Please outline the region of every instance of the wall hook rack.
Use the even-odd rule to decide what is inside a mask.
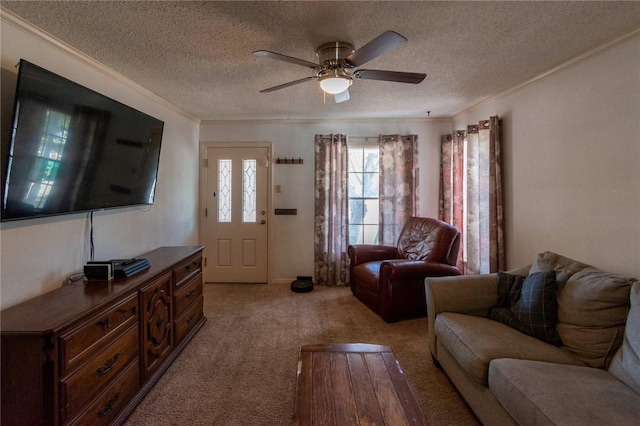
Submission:
[[[277,159],[276,157],[276,164],[303,164],[303,159],[301,158],[282,158],[278,157]]]

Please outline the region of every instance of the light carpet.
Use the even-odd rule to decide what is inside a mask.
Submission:
[[[388,324],[358,301],[347,288],[318,286],[310,293],[293,293],[287,285],[204,284],[204,313],[208,321],[127,420],[126,425],[292,425],[298,352],[301,345],[327,343],[370,343],[392,346],[430,425],[479,425],[477,421],[443,372],[432,364],[427,345],[428,321],[424,318]]]

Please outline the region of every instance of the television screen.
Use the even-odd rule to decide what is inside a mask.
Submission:
[[[154,198],[164,122],[21,59],[16,90],[10,143],[3,159],[2,220],[6,221],[153,203]]]

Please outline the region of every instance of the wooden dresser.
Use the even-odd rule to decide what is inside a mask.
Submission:
[[[206,321],[203,314],[202,277],[202,246],[190,247],[162,247],[139,256],[149,260],[150,268],[132,277],[103,282],[99,281],[69,284],[1,312],[1,425],[101,425],[122,423]]]

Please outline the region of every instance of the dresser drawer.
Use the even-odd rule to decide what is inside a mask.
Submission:
[[[202,258],[201,254],[196,254],[178,264],[173,267],[173,276],[176,290],[189,280],[193,275],[201,273],[202,269]]]
[[[74,373],[60,382],[60,401],[62,421],[75,415],[89,399],[93,397],[124,369],[131,361],[138,360],[139,352],[139,328],[136,324],[123,335],[110,344],[102,351],[85,364]]]
[[[172,306],[173,302],[172,293],[172,274],[167,272],[140,290],[140,298],[142,314],[142,345],[143,379],[148,380],[170,355],[173,348],[173,319]]]
[[[202,295],[202,275],[198,274],[182,286],[178,292],[174,294],[174,313],[175,318],[180,317],[190,305]]]
[[[137,360],[128,365],[126,370],[119,376],[114,381],[107,389],[91,402],[87,409],[69,424],[74,425],[88,426],[97,425],[108,425],[129,402],[140,387],[140,372],[138,360]]]
[[[84,322],[83,325],[60,337],[60,345],[62,365],[63,372],[67,372],[76,366],[79,365],[91,356],[93,351],[101,348],[104,342],[114,337],[134,324],[138,325],[138,300],[135,294],[113,308],[106,310],[100,314],[93,317],[88,321]]]
[[[201,295],[189,309],[180,317],[175,322],[175,336],[174,341],[177,346],[189,333],[200,320],[203,316],[203,299]]]

